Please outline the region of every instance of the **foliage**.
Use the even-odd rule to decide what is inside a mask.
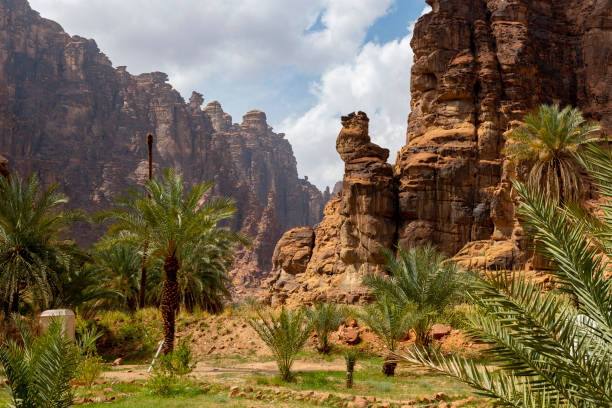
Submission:
[[[151,392],[162,396],[166,396],[172,393],[173,388],[178,382],[178,377],[172,365],[172,354],[165,355],[161,354],[157,359],[147,381],[147,386]]]
[[[53,286],[53,295],[47,306],[49,308],[68,308],[74,310],[79,310],[81,314],[88,317],[92,317],[98,311],[107,306],[108,302],[111,302],[118,297],[118,292],[109,287],[107,278],[91,268],[86,264],[90,259],[87,255],[75,253],[69,261],[59,269],[56,282]]]
[[[508,144],[505,150],[506,157],[516,161],[530,161],[534,163],[528,175],[527,186],[534,191],[540,191],[556,201],[563,200],[576,201],[580,199],[582,182],[580,175],[581,171],[574,158],[583,154],[583,147],[598,140],[593,134],[602,128],[596,123],[586,123],[580,111],[569,106],[561,110],[558,104],[552,105],[542,105],[537,111],[526,116],[523,125],[514,129],[508,136]]]
[[[12,403],[11,407],[28,408],[60,408],[70,406],[72,398],[70,382],[74,377],[80,357],[79,350],[72,340],[62,336],[62,324],[60,320],[52,320],[44,334],[38,337],[34,337],[19,318],[16,318],[23,346],[11,340],[5,342],[0,349],[0,362],[3,366],[9,384],[7,387]]]
[[[397,304],[400,309],[404,309],[413,305],[415,315],[414,328],[417,336],[416,342],[421,345],[426,345],[429,341],[429,329],[443,310],[456,301],[467,285],[468,277],[454,262],[449,261],[431,245],[417,247],[407,250],[397,247],[397,258],[390,250],[383,250],[390,276],[384,276],[371,274],[364,277],[363,284],[371,288],[375,297],[386,297],[393,303]]]
[[[103,359],[97,354],[96,342],[102,335],[94,328],[88,328],[78,324],[76,334],[76,344],[80,352],[80,360],[77,368],[76,375],[77,381],[89,388],[93,385],[94,381],[99,377],[104,367]]]
[[[83,385],[87,388],[89,388],[94,384],[95,380],[99,378],[104,368],[104,362],[102,358],[95,353],[87,353],[81,360],[78,365],[76,373],[76,378],[79,383]]]
[[[353,383],[354,371],[355,365],[360,354],[358,349],[350,348],[344,351],[344,359],[345,357],[347,375],[346,382],[346,388],[350,389],[353,387]]]
[[[364,305],[362,309],[353,311],[357,317],[363,321],[368,327],[383,340],[388,350],[395,351],[399,342],[403,339],[415,323],[415,317],[416,313],[412,304],[405,305],[396,302],[388,296],[382,295],[372,304]]]
[[[93,260],[90,271],[101,279],[103,279],[108,287],[119,294],[121,302],[120,306],[128,310],[135,311],[138,305],[140,275],[142,258],[134,246],[132,245],[120,242],[107,248],[103,247],[93,253]]]
[[[469,298],[476,307],[468,317],[471,334],[492,347],[487,352],[501,371],[492,371],[488,367],[456,357],[444,358],[439,353],[415,350],[398,358],[422,365],[464,381],[482,394],[494,398],[499,405],[517,407],[607,407],[612,405],[612,283],[605,273],[610,267],[612,235],[612,152],[591,145],[586,150],[584,161],[590,173],[599,184],[601,194],[608,201],[601,207],[602,217],[583,216],[568,205],[560,209],[557,202],[519,184],[515,184],[522,201],[519,212],[527,229],[538,244],[538,250],[552,261],[555,268],[552,272],[557,284],[572,297],[575,304],[553,292],[543,293],[543,288],[520,276],[496,273],[477,279],[469,293]]]
[[[188,335],[179,341],[178,348],[172,352],[172,364],[173,368],[177,375],[183,376],[192,372],[195,367],[196,363],[194,359],[194,356],[189,345],[191,341],[191,335]]]
[[[308,338],[311,330],[311,326],[306,317],[306,313],[304,309],[289,311],[283,306],[280,313],[277,318],[271,313],[266,317],[261,311],[257,311],[259,319],[247,319],[250,325],[271,350],[277,363],[282,380],[289,381],[292,379],[291,368],[297,354],[304,345]]]
[[[146,191],[149,196],[133,191],[129,192],[129,196],[117,199],[117,206],[97,217],[101,221],[109,220],[114,222],[109,229],[109,233],[103,240],[104,245],[111,246],[121,242],[138,247],[145,241],[149,243],[148,247],[152,258],[163,259],[164,281],[161,293],[161,308],[164,327],[164,354],[172,352],[174,344],[174,322],[181,295],[179,273],[196,277],[201,285],[189,286],[196,289],[194,295],[205,306],[210,304],[212,295],[219,296],[227,292],[226,279],[222,279],[229,264],[225,259],[221,259],[219,254],[228,255],[230,251],[237,243],[246,241],[242,236],[226,227],[219,226],[220,222],[233,216],[236,209],[229,198],[204,199],[213,185],[209,183],[196,184],[188,193],[184,194],[183,178],[172,169],[166,169],[162,177],[147,181]],[[222,243],[227,249],[220,249]]]
[[[65,196],[57,192],[58,185],[54,185],[42,192],[37,176],[33,175],[24,180],[17,174],[13,174],[10,181],[0,176],[0,296],[6,317],[10,311],[17,312],[21,296],[26,289],[32,292],[34,297],[43,301],[42,308],[53,298],[53,287],[57,282],[59,270],[70,263],[71,256],[76,249],[71,241],[59,239],[79,214],[60,210],[67,201]]]
[[[329,333],[336,330],[344,321],[345,317],[340,307],[331,302],[326,303],[315,303],[313,308],[307,312],[313,330],[317,333],[318,351],[324,354],[328,354],[330,352],[331,348],[328,337]]]

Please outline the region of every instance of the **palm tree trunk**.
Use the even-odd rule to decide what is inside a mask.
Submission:
[[[147,272],[146,263],[147,259],[148,241],[146,238],[143,247],[143,253],[141,275],[140,285],[139,300],[139,307],[140,309],[144,308],[145,304],[145,296],[146,286]],[[149,182],[152,178],[152,154],[153,136],[150,132],[147,136],[148,156],[148,176]],[[148,199],[150,199],[150,194],[147,194]]]
[[[11,297],[10,304],[10,312],[13,313],[18,313],[19,309],[19,303],[20,297],[19,290],[16,290]]]
[[[394,361],[389,357],[387,357],[384,362],[383,365],[382,369],[382,373],[387,376],[394,376],[395,371],[397,364],[398,363]]]
[[[165,280],[163,286],[162,292],[161,307],[164,335],[164,344],[162,350],[164,354],[168,354],[173,351],[175,332],[175,313],[178,306],[179,295],[177,275],[179,268],[178,259],[174,256],[169,256],[164,261]]]

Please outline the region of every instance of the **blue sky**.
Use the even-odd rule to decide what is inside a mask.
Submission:
[[[66,32],[96,39],[100,49],[107,54],[115,66],[125,65],[132,74],[161,70],[169,74],[170,82],[187,99],[193,89],[203,94],[206,103],[217,99],[236,122],[241,122],[242,115],[253,108],[264,111],[275,131],[286,133],[298,162],[299,173],[322,188],[342,178],[343,164],[335,151],[335,139],[340,128],[339,117],[354,110],[364,110],[370,116],[372,140],[391,150],[391,160],[404,142],[407,116],[410,110],[409,79],[412,54],[409,45],[412,25],[427,7],[423,0],[209,0],[129,0],[30,0],[32,8],[61,24]]]

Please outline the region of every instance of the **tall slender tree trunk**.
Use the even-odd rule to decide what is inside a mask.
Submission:
[[[139,307],[140,309],[144,308],[145,304],[145,294],[146,288],[147,270],[146,266],[147,258],[147,254],[149,242],[147,237],[143,245],[143,252],[141,274],[140,284],[139,299]],[[150,132],[147,136],[148,156],[148,176],[149,182],[152,178],[152,154],[153,136]],[[151,194],[147,193],[147,198],[150,199],[150,195]]]
[[[175,313],[179,302],[179,292],[177,276],[179,268],[178,259],[174,256],[169,256],[164,261],[164,267],[165,279],[162,291],[161,307],[164,335],[164,343],[162,350],[164,354],[168,354],[173,351],[175,332]]]

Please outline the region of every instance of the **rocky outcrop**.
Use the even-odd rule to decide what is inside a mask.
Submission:
[[[497,0],[426,0],[433,10],[419,19],[415,27],[412,42],[414,61],[411,74],[411,110],[408,122],[406,144],[397,155],[393,179],[389,179],[386,168],[378,163],[376,185],[351,191],[352,174],[372,174],[372,160],[346,157],[369,149],[363,133],[355,132],[354,140],[362,140],[352,149],[338,149],[347,166],[338,211],[327,211],[324,220],[315,231],[315,246],[304,277],[296,276],[298,280],[311,280],[322,274],[313,263],[325,259],[333,276],[343,276],[358,265],[376,265],[378,260],[368,259],[376,246],[391,247],[393,243],[408,247],[430,242],[468,268],[514,268],[528,266],[529,255],[523,234],[515,215],[515,201],[510,180],[525,171],[504,161],[501,153],[506,141],[505,135],[528,112],[543,103],[555,102],[580,108],[588,118],[600,121],[606,133],[612,133],[612,0],[561,0],[557,1]],[[386,158],[379,148],[372,148],[371,157]],[[372,219],[364,207],[381,210]],[[338,287],[316,289],[314,293],[334,292]],[[393,206],[386,201],[394,201],[397,213],[395,218],[389,213]],[[328,241],[323,247],[316,246],[321,236]],[[303,300],[311,300],[312,296],[304,289]],[[370,236],[365,230],[375,225]]]
[[[58,181],[70,199],[70,205],[93,212],[109,205],[113,197],[143,180],[147,172],[145,134],[154,133],[154,172],[169,166],[179,168],[189,186],[208,179],[214,182],[214,195],[225,195],[234,198],[239,209],[231,225],[253,238],[253,247],[241,251],[233,275],[237,287],[258,286],[271,268],[271,261],[274,245],[284,231],[299,225],[313,225],[320,221],[326,197],[305,179],[299,179],[291,146],[282,134],[274,133],[267,123],[265,113],[258,111],[247,112],[240,124],[235,124],[218,102],[211,102],[202,110],[203,95],[193,92],[188,104],[167,82],[167,74],[156,72],[133,76],[123,67],[115,68],[92,40],[66,34],[57,23],[43,18],[30,8],[26,0],[0,0],[0,152],[11,161],[13,169],[21,174],[38,173],[45,184]],[[80,242],[86,246],[97,238],[101,231],[82,225],[76,232]]]
[[[324,221],[317,226],[314,246],[299,246],[309,251],[299,258],[309,260],[308,266],[300,264],[300,268],[289,270],[288,265],[292,265],[296,247],[296,237],[303,233],[301,229],[295,229],[286,233],[276,246],[275,252],[273,278],[269,283],[272,290],[268,301],[273,304],[282,303],[289,297],[305,302],[329,300],[354,303],[362,298],[367,292],[360,284],[362,278],[366,273],[382,273],[384,260],[380,252],[381,247],[391,247],[396,233],[396,220],[395,191],[392,187],[394,183],[392,166],[386,162],[390,151],[370,142],[368,117],[364,112],[342,117],[342,128],[336,142],[336,148],[345,164],[345,172],[339,197],[331,200],[326,207]]]

